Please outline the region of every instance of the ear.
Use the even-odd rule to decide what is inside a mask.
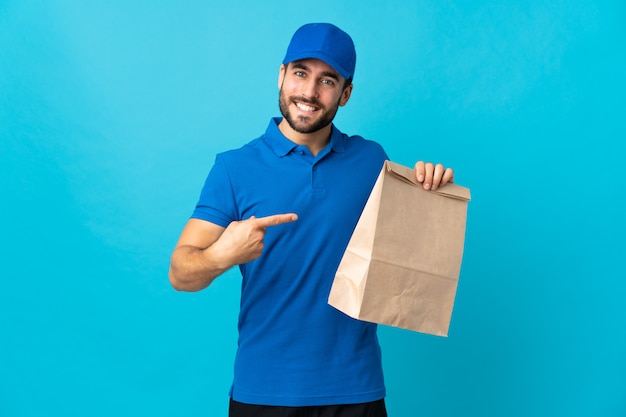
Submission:
[[[343,90],[342,95],[339,104],[341,106],[345,106],[350,98],[353,87],[353,86],[352,82]]]
[[[282,64],[280,67],[279,71],[278,84],[278,88],[281,90],[284,79],[285,73],[287,69],[287,65],[289,64]]]

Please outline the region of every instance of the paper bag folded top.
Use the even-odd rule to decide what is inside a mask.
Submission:
[[[328,300],[329,304],[353,318],[440,336],[447,336],[454,302],[463,254],[467,207],[470,196],[469,189],[450,183],[434,191],[425,191],[415,178],[414,169],[386,161],[369,197],[336,273]]]

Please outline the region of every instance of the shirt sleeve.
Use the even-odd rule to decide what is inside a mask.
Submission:
[[[239,220],[231,181],[224,162],[221,156],[217,155],[214,165],[208,175],[200,195],[199,200],[191,217],[211,222],[220,226],[226,227],[233,221]]]

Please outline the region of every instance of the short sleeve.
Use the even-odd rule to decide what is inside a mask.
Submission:
[[[226,228],[233,221],[239,220],[231,182],[224,162],[220,155],[217,155],[214,165],[208,175],[200,195],[199,200],[191,217],[208,221]]]

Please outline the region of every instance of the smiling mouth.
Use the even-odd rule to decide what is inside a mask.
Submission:
[[[320,109],[319,108],[315,106],[314,106],[301,102],[297,101],[299,102],[294,102],[295,106],[302,111],[311,113],[316,111]]]

